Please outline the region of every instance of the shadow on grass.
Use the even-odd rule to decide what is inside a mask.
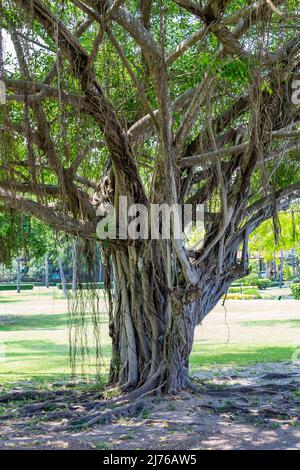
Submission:
[[[48,372],[42,373],[40,372],[31,374],[19,372],[20,373],[10,372],[0,373],[0,394],[5,393],[20,386],[23,390],[41,388],[45,388],[49,390],[49,385],[60,388],[64,383],[69,384],[70,389],[76,388],[77,389],[89,390],[89,388],[97,390],[101,390],[107,382],[108,378],[108,374],[104,371],[99,376],[92,372],[84,373],[77,372],[73,373],[69,372],[54,373]]]
[[[57,344],[50,341],[44,340],[21,340],[17,341],[12,341],[6,342],[7,348],[5,356],[6,360],[13,358],[20,357],[28,358],[29,357],[33,358],[45,356],[59,356],[59,358],[69,355],[69,349],[68,344]],[[21,351],[16,351],[17,348]]]
[[[8,361],[11,358],[22,357],[41,358],[39,357],[57,356],[60,358],[69,356],[69,344],[58,344],[50,341],[44,340],[20,340],[16,341],[10,341],[6,342],[7,348],[6,352],[5,357]],[[108,346],[103,346],[101,349],[101,356],[110,356],[111,352],[111,348]],[[90,352],[91,356],[96,352],[94,348],[90,347]],[[21,351],[16,351],[18,349]]]
[[[67,327],[68,323],[68,314],[38,314],[36,315],[9,315],[0,317],[0,331],[17,331],[31,329],[56,329],[63,328]]]
[[[9,315],[0,317],[0,331],[10,331],[33,330],[31,329],[39,330],[43,330],[60,329],[68,327],[68,314],[37,314],[35,315]],[[106,323],[107,321],[105,315],[100,315],[100,323]]]
[[[59,344],[46,340],[21,340],[17,341],[5,341],[6,348],[5,361],[2,365],[0,362],[0,384],[4,385],[8,382],[16,382],[23,380],[28,383],[32,382],[36,384],[41,381],[50,383],[55,380],[70,380],[72,376],[70,365],[69,347],[68,343]],[[90,353],[82,358],[79,353],[74,373],[73,378],[82,378],[86,377],[90,379],[96,376],[95,372],[100,363],[101,365],[100,375],[107,375],[108,366],[111,355],[111,346],[105,346],[101,349],[100,362],[96,365],[95,361],[96,353],[93,347],[90,347]]]

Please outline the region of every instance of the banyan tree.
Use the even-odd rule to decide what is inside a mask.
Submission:
[[[106,265],[105,281],[109,299],[109,330],[112,341],[110,380],[135,398],[158,389],[169,394],[192,386],[189,377],[189,361],[195,328],[226,293],[231,283],[248,274],[248,238],[265,219],[273,218],[275,227],[278,213],[299,197],[300,99],[299,69],[300,59],[299,9],[298,0],[259,0],[255,1],[225,0],[1,0],[0,5],[0,78],[7,91],[0,107],[0,207],[9,213],[22,212],[39,219],[55,229],[92,244],[96,241],[96,228],[100,218],[97,208],[110,202],[118,210],[119,196],[126,196],[129,204],[142,204],[148,208],[153,204],[204,205],[204,236],[200,243],[192,245],[172,234],[169,239],[116,237],[102,242]],[[111,278],[114,273],[114,290]]]

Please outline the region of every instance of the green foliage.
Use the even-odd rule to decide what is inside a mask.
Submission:
[[[265,261],[272,261],[274,257],[274,253],[277,253],[277,258],[279,258],[279,254],[281,250],[286,251],[292,248],[297,248],[297,245],[300,239],[300,226],[299,205],[295,204],[288,212],[279,214],[278,218],[280,226],[280,236],[277,244],[274,235],[273,220],[268,220],[262,223],[253,233],[250,238],[249,246],[250,252],[258,252],[263,256]]]
[[[248,294],[244,293],[240,294],[237,293],[233,294],[229,293],[226,298],[228,300],[250,300],[261,299],[262,297],[258,292],[258,290],[256,294]]]
[[[292,291],[292,293],[294,297],[296,300],[300,300],[300,283],[293,283],[291,287]]]
[[[272,281],[270,282],[270,286],[271,288],[275,287],[279,287],[279,283],[280,285],[279,281]]]
[[[286,281],[291,281],[293,278],[293,269],[290,265],[286,264],[285,263],[283,270],[283,272],[284,276],[283,276]]]
[[[54,249],[55,243],[53,236],[53,230],[48,227],[45,223],[33,217],[20,213],[11,212],[13,213],[0,213],[0,262],[7,266],[11,266],[12,260],[15,257],[20,256],[28,258],[40,259],[45,253]]]
[[[3,284],[1,285],[0,286],[0,291],[16,291],[17,289],[17,285],[15,284]],[[20,290],[32,290],[34,287],[34,285],[32,284],[21,284],[20,286]]]
[[[249,275],[240,280],[240,284],[241,284],[245,286],[258,286],[258,275],[254,273],[250,273]]]
[[[226,299],[231,300],[235,300],[260,299],[261,297],[260,293],[259,292],[258,287],[254,286],[245,286],[239,285],[241,286],[234,286],[229,288]]]
[[[261,87],[262,92],[263,91],[265,90],[271,95],[273,92],[272,88],[271,88],[269,83],[266,81],[264,81]]]
[[[258,295],[259,293],[257,288],[253,287],[252,288],[248,286],[246,287],[230,287],[228,291],[228,293],[232,294],[236,294],[236,293],[240,294],[253,295]]]
[[[241,285],[246,286],[254,286],[259,288],[257,289],[265,289],[268,287],[270,287],[271,281],[268,279],[263,278],[259,278],[258,274],[254,273],[252,273],[247,276],[239,281]]]
[[[263,278],[265,279],[263,279],[259,278],[258,281],[258,285],[257,283],[258,288],[262,290],[267,288],[270,287],[271,283],[272,282],[268,279]]]

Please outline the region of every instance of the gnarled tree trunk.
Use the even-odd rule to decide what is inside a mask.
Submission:
[[[111,298],[110,321],[109,325],[113,346],[110,375],[110,383],[117,383],[124,390],[138,389],[141,394],[154,390],[161,390],[168,393],[174,393],[189,384],[189,359],[192,349],[195,327],[215,305],[226,291],[231,279],[219,276],[219,280],[212,274],[210,284],[205,280],[206,289],[200,284],[187,290],[181,287],[182,277],[179,267],[174,264],[175,257],[170,254],[170,241],[147,241],[137,248],[133,246],[123,251],[113,251],[112,256],[116,289],[115,299]]]

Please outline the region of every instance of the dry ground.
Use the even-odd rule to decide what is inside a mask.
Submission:
[[[300,449],[300,428],[299,424],[300,404],[300,368],[289,363],[249,366],[245,368],[220,370],[215,374],[199,374],[198,382],[201,390],[199,394],[184,393],[171,399],[146,399],[142,409],[133,417],[119,417],[106,424],[97,424],[89,429],[61,430],[67,421],[53,416],[54,411],[45,408],[34,415],[26,415],[26,405],[15,402],[8,407],[13,416],[2,416],[0,443],[0,449],[20,448],[25,449],[148,449],[295,449]],[[80,398],[76,395],[68,405],[68,410],[75,410],[80,417]],[[94,393],[84,397],[85,402],[90,399],[95,404],[100,397]],[[58,398],[57,403],[64,400]]]

